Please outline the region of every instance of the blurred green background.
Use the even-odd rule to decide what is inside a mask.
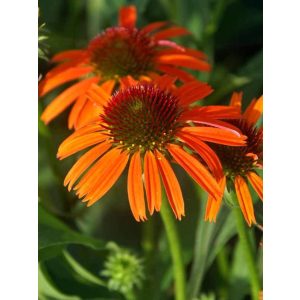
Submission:
[[[39,292],[40,299],[126,299],[132,296],[132,299],[174,299],[174,288],[171,259],[164,231],[159,214],[155,214],[144,223],[137,223],[132,217],[127,199],[126,180],[124,175],[106,196],[90,208],[86,208],[75,196],[63,187],[63,178],[76,159],[75,157],[62,161],[56,161],[56,153],[59,143],[71,133],[66,128],[68,111],[55,120],[47,127],[39,121]],[[169,20],[190,30],[192,35],[178,39],[183,45],[203,50],[208,56],[213,67],[211,72],[207,74],[194,73],[197,77],[210,83],[216,91],[205,100],[205,104],[227,104],[233,90],[245,92],[243,106],[247,106],[252,99],[262,94],[262,0],[143,0],[137,1],[105,0],[39,0],[40,14],[39,23],[45,23],[46,34],[49,38],[45,41],[48,58],[59,51],[85,47],[90,39],[107,27],[116,25],[118,10],[122,5],[135,4],[138,10],[138,28],[154,21]],[[186,217],[177,224],[183,249],[189,295],[193,295],[191,299],[211,300],[218,299],[227,299],[231,300],[250,299],[250,288],[242,250],[238,241],[231,206],[225,203],[216,224],[203,223],[204,207],[207,195],[196,189],[190,178],[181,169],[174,167],[182,187],[186,209]],[[140,287],[134,286],[129,296],[108,286],[108,278],[102,274],[110,255],[129,251],[133,257],[137,257],[142,269],[143,277]],[[256,228],[250,228],[250,232],[260,277],[262,273],[262,251],[259,245],[263,234]],[[256,195],[252,192],[258,224],[262,224],[262,206]],[[43,75],[52,67],[47,61],[39,59],[39,74]],[[40,111],[59,91],[58,89],[38,103]],[[112,251],[107,245],[110,240],[118,245],[117,250]],[[195,275],[194,264],[199,267]]]

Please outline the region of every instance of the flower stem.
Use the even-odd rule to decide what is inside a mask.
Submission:
[[[254,256],[251,245],[248,232],[247,230],[245,221],[242,214],[240,210],[240,208],[234,208],[237,228],[240,242],[242,244],[243,250],[245,256],[245,260],[249,273],[249,278],[251,283],[251,287],[252,299],[254,300],[258,300],[260,288],[260,282],[259,280],[257,268],[255,262]]]
[[[173,215],[167,202],[165,194],[163,194],[163,198],[162,205],[160,213],[165,229],[168,241],[172,259],[173,263],[173,267],[175,283],[175,300],[186,300],[186,286],[185,273],[181,247],[177,230]]]

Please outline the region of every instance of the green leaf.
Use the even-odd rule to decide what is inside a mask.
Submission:
[[[230,282],[229,299],[234,300],[241,300],[245,298],[245,295],[250,293],[248,279],[248,270],[246,266],[245,267],[245,262],[243,248],[240,242],[239,241],[236,247],[235,246],[235,251],[234,253],[232,267],[230,277]]]
[[[51,280],[47,274],[44,270],[41,265],[39,265],[38,270],[38,289],[39,299],[42,300],[58,299],[63,300],[79,300],[82,298],[75,296],[67,295],[63,293],[56,288],[51,281]]]
[[[76,260],[74,258],[68,251],[63,251],[63,255],[66,260],[75,273],[76,273],[81,277],[87,281],[88,283],[92,283],[97,285],[106,286],[105,282],[100,279],[100,278],[96,276],[84,267]]]
[[[39,260],[45,260],[57,255],[68,245],[73,244],[78,244],[90,247],[94,249],[104,249],[105,245],[103,242],[87,236],[81,234],[72,230],[58,219],[52,215],[43,208],[41,204],[39,204],[38,212],[39,232],[39,243],[38,247],[39,251]]]

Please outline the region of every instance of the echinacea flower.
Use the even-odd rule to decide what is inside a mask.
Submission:
[[[206,57],[202,52],[180,46],[169,39],[175,37],[190,34],[185,28],[171,25],[167,22],[158,22],[152,23],[140,29],[136,28],[137,15],[135,6],[130,6],[119,9],[119,25],[108,28],[91,40],[85,49],[64,51],[54,56],[51,61],[59,64],[48,72],[39,85],[39,95],[43,96],[64,83],[78,80],[61,93],[47,106],[40,118],[47,124],[68,107],[74,104],[69,117],[68,128],[78,128],[97,118],[99,114],[96,105],[89,101],[95,92],[95,88],[98,84],[110,95],[116,84],[121,84],[126,81],[128,76],[138,80],[150,80],[161,74],[168,74],[178,77],[184,82],[194,80],[193,76],[186,72],[183,68],[204,71],[210,71],[210,65],[206,62]]]
[[[116,183],[129,161],[127,189],[130,207],[134,217],[137,221],[146,220],[146,214],[144,192],[145,188],[149,213],[160,210],[161,202],[161,179],[165,188],[167,197],[175,215],[180,220],[184,214],[184,202],[180,186],[170,163],[174,160],[206,191],[213,197],[221,197],[221,190],[214,177],[222,174],[222,167],[216,155],[205,142],[217,143],[234,146],[241,146],[245,144],[245,137],[234,131],[232,124],[226,129],[226,122],[217,119],[232,119],[240,116],[237,108],[225,106],[213,106],[189,108],[190,104],[209,95],[212,91],[211,86],[196,81],[185,84],[178,88],[173,84],[174,78],[165,75],[150,82],[133,82],[113,94],[104,107],[102,114],[98,121],[87,125],[77,130],[60,145],[57,156],[60,160],[88,147],[94,146],[80,158],[68,173],[63,184],[70,190],[74,189],[79,197],[90,206],[100,199]],[[205,126],[198,126],[190,122],[202,123],[202,118]],[[203,159],[204,164],[200,162],[199,156]]]
[[[248,185],[250,183],[261,200],[263,200],[263,181],[256,171],[262,167],[263,128],[255,126],[262,114],[263,104],[262,95],[258,100],[254,99],[239,119],[229,121],[234,125],[240,129],[241,133],[247,137],[247,145],[243,147],[230,147],[222,145],[214,145],[213,148],[220,159],[224,170],[224,176],[221,176],[218,181],[223,192],[227,183],[231,183],[234,188],[240,207],[245,219],[249,226],[256,222],[252,200]],[[214,199],[209,195],[206,210],[206,214],[205,219],[210,221],[215,220],[219,211],[223,196]],[[233,93],[231,100],[231,106],[241,109],[242,97],[242,93]]]

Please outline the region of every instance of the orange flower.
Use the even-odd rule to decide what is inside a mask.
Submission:
[[[256,124],[262,114],[263,106],[263,100],[262,95],[258,100],[254,99],[250,104],[240,119],[232,120],[229,122],[239,128],[243,135],[248,137],[246,147],[230,147],[218,145],[214,146],[213,147],[221,161],[223,166],[225,175],[218,178],[221,190],[224,192],[226,183],[232,183],[236,193],[239,204],[245,219],[250,227],[252,223],[256,223],[252,200],[248,186],[249,181],[261,200],[263,200],[263,180],[256,172],[257,169],[262,169],[262,152],[263,132],[262,128],[257,128]],[[215,220],[220,208],[223,195],[215,199],[210,196],[209,195],[206,210],[206,214],[205,219],[210,221]],[[231,100],[231,106],[239,108],[241,111],[242,93],[233,93]]]
[[[122,83],[128,75],[138,80],[150,80],[163,73],[178,77],[184,82],[194,80],[193,76],[181,68],[205,71],[210,71],[210,67],[203,52],[180,46],[168,39],[190,33],[185,28],[171,25],[167,22],[158,22],[152,23],[140,29],[136,29],[136,6],[130,6],[119,9],[119,25],[107,29],[90,41],[86,49],[64,51],[54,56],[51,62],[59,64],[46,74],[45,78],[39,83],[39,95],[43,96],[52,90],[61,85],[74,80],[79,80],[56,97],[46,108],[41,117],[44,122],[48,123],[69,106],[74,103],[68,122],[68,128],[79,128],[91,121],[96,120],[99,114],[97,106],[89,101],[93,94],[93,87],[97,84],[101,86],[107,94],[111,94],[116,83]]]
[[[69,190],[74,189],[79,197],[90,206],[101,198],[114,184],[123,172],[129,161],[128,178],[128,195],[130,207],[134,217],[138,221],[146,219],[146,214],[144,192],[145,188],[149,214],[160,210],[161,202],[161,179],[165,188],[168,199],[175,215],[180,220],[184,214],[184,203],[179,183],[169,161],[174,160],[206,191],[211,195],[215,197],[221,196],[221,191],[214,177],[222,175],[222,167],[216,155],[205,142],[219,143],[224,145],[241,146],[245,144],[245,137],[233,130],[233,126],[228,124],[229,128],[225,128],[227,123],[223,121],[218,121],[219,118],[226,119],[236,118],[240,116],[237,108],[225,106],[212,106],[189,109],[190,104],[210,94],[212,90],[209,85],[195,81],[185,84],[177,89],[173,83],[176,79],[165,75],[150,82],[142,82],[138,83],[133,80],[113,95],[107,103],[99,120],[77,130],[60,145],[57,155],[61,160],[90,146],[94,146],[78,160],[66,176],[64,183]],[[206,126],[195,126],[194,121],[201,124],[202,118]],[[197,118],[193,117],[193,112],[197,112]],[[200,156],[203,162],[199,161]]]

